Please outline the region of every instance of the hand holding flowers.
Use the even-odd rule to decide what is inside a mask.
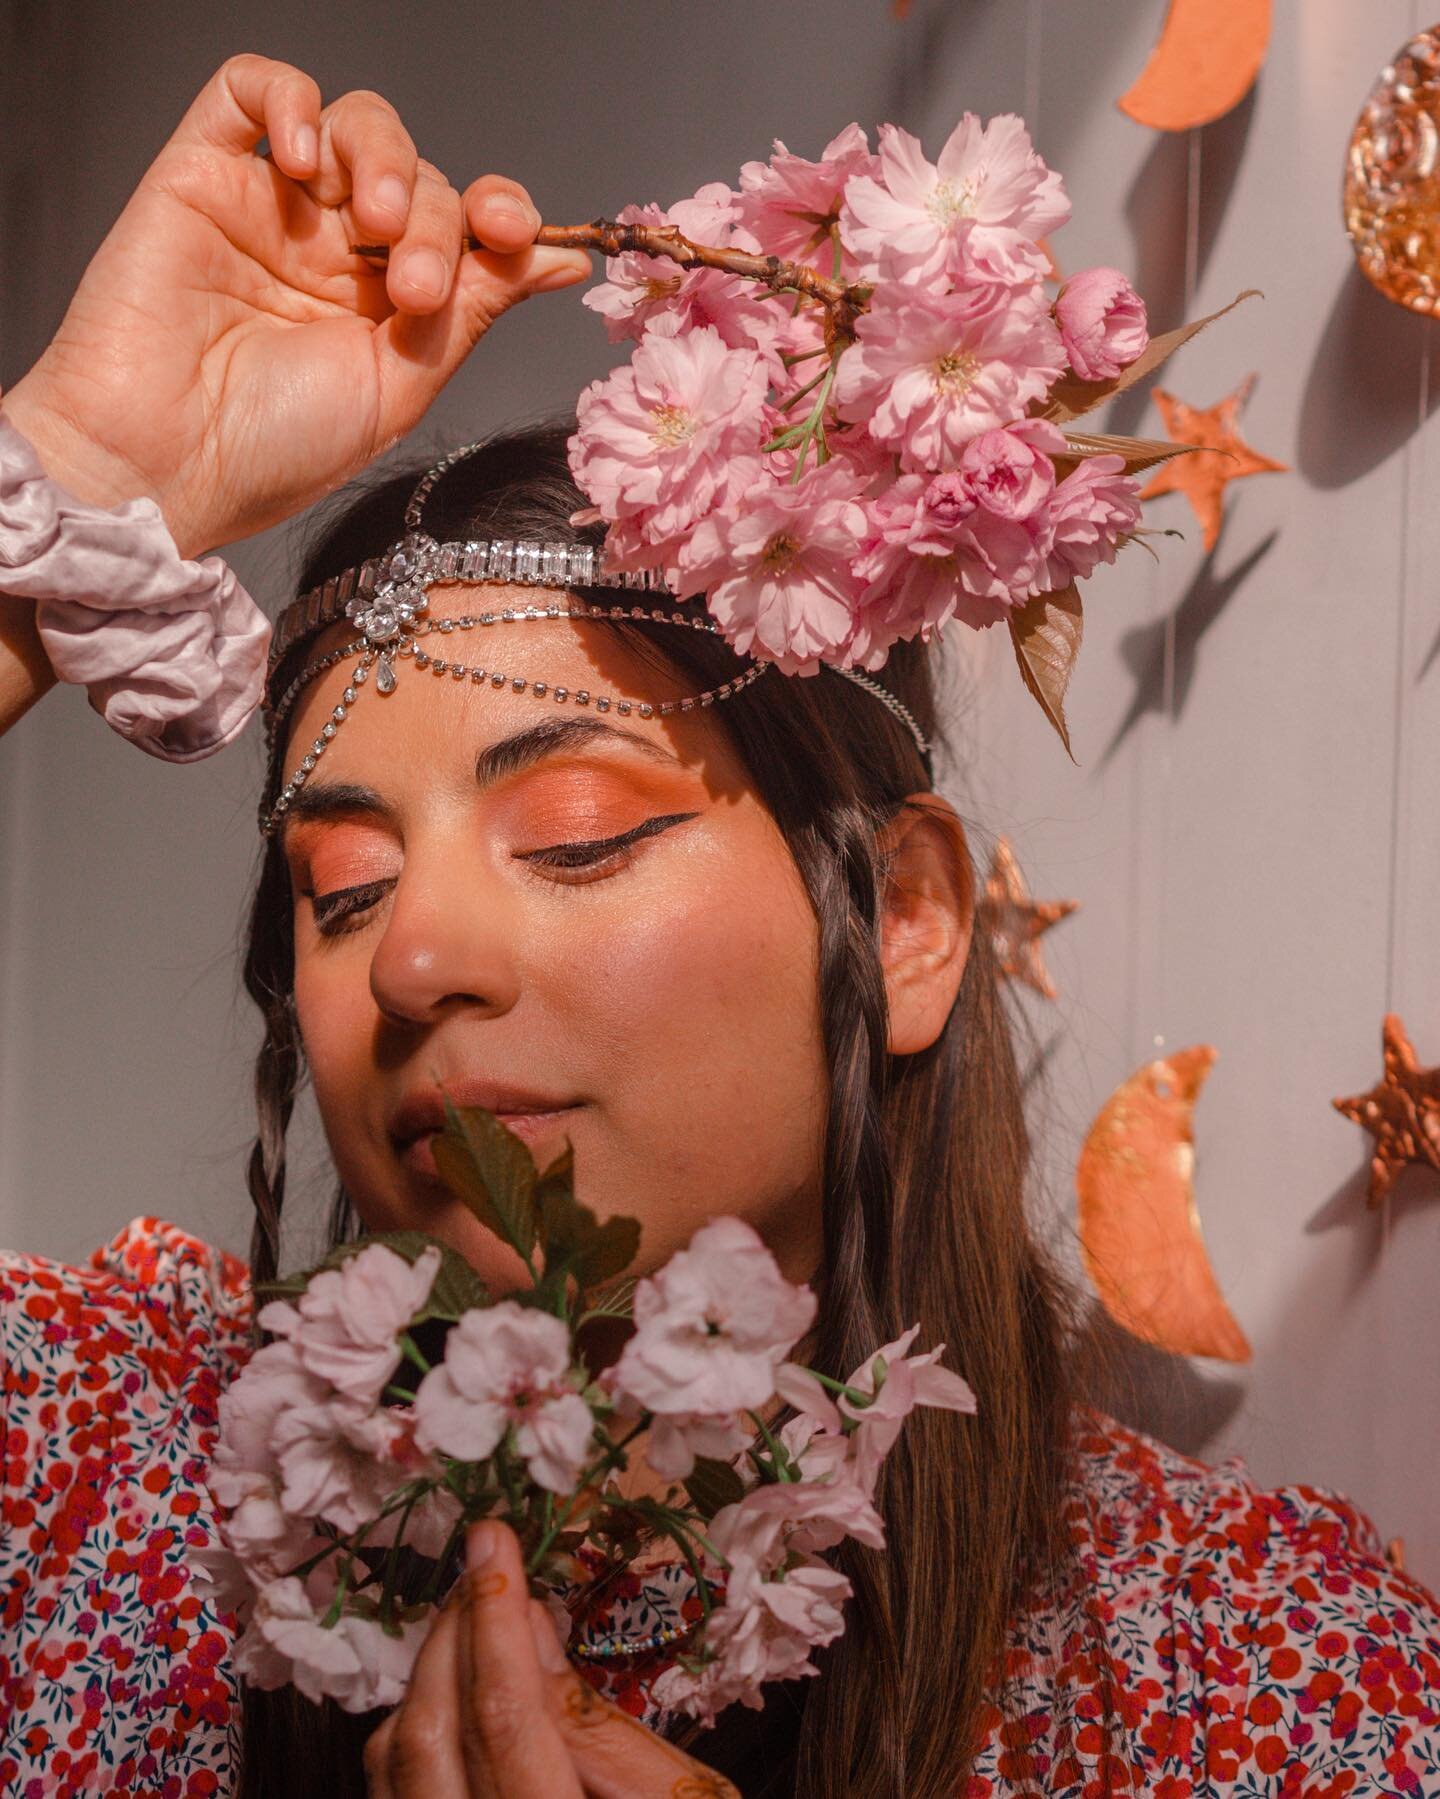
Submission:
[[[494,1301],[462,1258],[420,1233],[397,1233],[343,1246],[320,1269],[273,1284],[258,1321],[273,1335],[222,1397],[220,1439],[211,1474],[223,1547],[199,1555],[241,1627],[237,1665],[258,1686],[294,1685],[356,1713],[400,1703],[460,1566],[467,1525],[497,1519],[511,1529],[525,1583],[565,1632],[588,1571],[577,1551],[621,1569],[646,1535],[671,1539],[693,1575],[702,1615],[693,1641],[654,1686],[660,1704],[708,1721],[732,1702],[758,1707],[764,1681],[815,1674],[811,1652],[841,1634],[849,1583],[822,1555],[848,1536],[881,1551],[885,1532],[874,1503],[880,1466],[916,1404],[973,1410],[970,1389],[931,1352],[913,1354],[917,1325],[841,1381],[788,1359],[815,1319],[815,1294],[786,1280],[753,1228],[733,1217],[712,1218],[662,1270],[638,1280],[620,1278],[638,1249],[639,1226],[624,1217],[600,1222],[575,1198],[569,1152],[540,1172],[523,1144],[486,1112],[447,1106],[447,1128],[435,1144],[436,1165],[470,1208],[518,1252],[532,1285]],[[629,1317],[635,1328],[611,1366],[594,1365],[594,1326]],[[641,1449],[661,1495],[623,1494],[614,1479]],[[776,1431],[766,1421],[780,1403],[796,1413]]]

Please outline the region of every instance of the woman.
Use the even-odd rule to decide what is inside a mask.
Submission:
[[[1372,1527],[1341,1500],[1303,1487],[1262,1494],[1237,1467],[1207,1470],[1078,1403],[1066,1293],[1024,1226],[1026,1145],[1016,1067],[959,818],[935,793],[916,736],[892,709],[841,678],[769,679],[716,707],[620,723],[483,686],[422,681],[408,667],[392,695],[358,704],[267,846],[254,903],[245,979],[265,1018],[250,1185],[257,1221],[249,1271],[158,1220],[136,1221],[82,1271],[11,1255],[4,1265],[8,1424],[3,1780],[7,1790],[542,1795],[858,1794],[1422,1792],[1440,1783],[1440,1618],[1428,1593],[1384,1562]],[[603,1656],[686,1609],[683,1581],[660,1563],[585,1622],[572,1665],[524,1588],[514,1536],[487,1522],[470,1533],[470,1575],[434,1624],[401,1707],[357,1720],[287,1694],[247,1694],[242,1714],[229,1662],[234,1627],[191,1578],[213,1526],[204,1484],[217,1396],[250,1344],[249,1282],[275,1273],[288,1121],[302,1070],[312,1079],[340,1184],[334,1233],[418,1226],[451,1242],[501,1291],[516,1275],[503,1249],[435,1178],[425,1097],[437,1079],[531,1137],[569,1136],[588,1204],[641,1217],[640,1269],[658,1265],[713,1213],[745,1216],[822,1302],[810,1362],[839,1375],[917,1318],[980,1397],[978,1414],[919,1413],[888,1464],[882,1498],[892,1550],[841,1555],[856,1598],[820,1676],[700,1735],[658,1712],[648,1687],[673,1650]],[[533,247],[537,219],[522,189],[491,177],[452,191],[378,96],[352,93],[328,107],[302,72],[249,55],[226,63],[198,98],[90,267],[55,343],[0,407],[52,476],[93,506],[150,497],[184,555],[246,535],[308,506],[406,433],[499,311],[532,292],[582,279],[583,257]],[[703,632],[558,617],[492,628],[490,661],[571,690],[672,697],[712,688],[739,665]],[[425,505],[432,535],[578,541],[560,431],[504,439],[446,470]],[[393,544],[421,466],[359,493],[314,544],[301,592]],[[16,719],[51,679],[31,600],[5,600],[0,723]],[[346,662],[307,678],[280,729],[262,810],[345,696]],[[936,703],[929,652],[909,643],[891,653],[884,681],[931,739]],[[276,667],[270,697],[350,635],[332,625]],[[184,728],[133,703],[121,726],[184,757]],[[234,731],[223,684],[199,727],[208,750]],[[390,243],[388,270],[356,274],[353,241]]]

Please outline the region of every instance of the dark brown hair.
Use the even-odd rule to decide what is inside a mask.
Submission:
[[[916,1320],[980,1397],[975,1417],[925,1409],[913,1416],[885,1468],[881,1496],[892,1552],[845,1544],[833,1557],[855,1586],[845,1635],[822,1656],[821,1678],[778,1689],[761,1717],[734,1707],[709,1734],[684,1733],[699,1758],[732,1773],[746,1792],[921,1797],[959,1792],[987,1703],[1003,1703],[1002,1654],[1007,1622],[1027,1592],[1048,1587],[1065,1571],[1061,1522],[1072,1405],[1068,1294],[1026,1224],[1028,1146],[1012,1028],[985,930],[976,930],[959,995],[939,1040],[920,1055],[890,1056],[877,932],[885,878],[876,835],[911,794],[931,784],[911,736],[876,699],[829,670],[806,680],[769,676],[711,713],[729,734],[795,858],[818,920],[820,1001],[830,1085],[823,1179],[823,1258],[816,1366],[839,1377]],[[244,980],[266,1024],[255,1072],[259,1127],[248,1174],[256,1214],[252,1262],[256,1280],[276,1272],[284,1194],[286,1132],[305,1065],[294,1011],[291,895],[284,860],[268,845],[253,902]],[[432,535],[596,539],[567,522],[583,501],[567,472],[564,425],[501,436],[444,475],[426,505]],[[245,1793],[363,1792],[359,1746],[380,1715],[357,1719],[290,1694],[246,1694]],[[300,591],[381,550],[401,535],[401,511],[423,466],[347,491],[303,563]],[[638,623],[608,626],[689,681],[710,686],[740,666],[730,649],[708,634]],[[938,730],[934,655],[911,642],[893,650],[882,675],[933,742]],[[331,1218],[336,1242],[356,1228],[343,1190]]]

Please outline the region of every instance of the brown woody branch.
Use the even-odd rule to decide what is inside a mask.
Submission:
[[[868,303],[870,288],[825,277],[806,265],[774,256],[693,243],[673,225],[647,225],[597,219],[581,226],[541,226],[534,242],[545,247],[593,249],[611,257],[632,253],[668,259],[682,268],[710,267],[756,281],[776,293],[798,293],[824,306],[830,316],[830,335],[851,336],[855,319]],[[388,245],[351,245],[352,253],[382,262],[388,258]],[[479,240],[467,234],[462,241],[465,250],[484,248]]]

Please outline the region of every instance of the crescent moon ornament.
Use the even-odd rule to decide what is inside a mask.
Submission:
[[[1223,1298],[1204,1245],[1192,1186],[1195,1160],[1192,1120],[1196,1097],[1218,1055],[1214,1047],[1202,1043],[1144,1065],[1118,1087],[1098,1113],[1082,1148],[1077,1168],[1078,1228],[1084,1263],[1104,1308],[1117,1323],[1139,1339],[1171,1352],[1239,1363],[1251,1360],[1252,1348]]]
[[[1139,79],[1117,102],[1117,107],[1140,124],[1178,133],[1214,121],[1237,106],[1251,89],[1265,57],[1271,29],[1271,0],[1172,0],[1163,31]]]
[[[1417,34],[1381,73],[1358,118],[1350,141],[1344,188],[1344,219],[1360,270],[1385,297],[1409,309],[1429,315],[1440,303],[1440,110],[1440,26]]]

